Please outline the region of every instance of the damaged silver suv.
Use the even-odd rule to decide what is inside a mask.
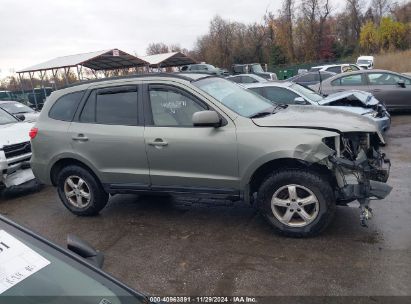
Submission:
[[[152,74],[84,83],[53,92],[47,101],[31,135],[33,154],[31,163],[34,173],[42,182],[56,186],[62,202],[73,213],[79,215],[95,215],[106,206],[110,195],[121,193],[137,193],[148,192],[195,195],[244,201],[254,203],[276,231],[289,236],[303,237],[319,234],[332,219],[337,205],[344,205],[357,199],[361,206],[361,220],[364,224],[370,215],[369,198],[383,199],[392,190],[386,183],[389,173],[389,162],[379,150],[384,140],[373,122],[358,115],[333,109],[322,109],[310,106],[274,106],[264,98],[229,81],[216,77],[198,74]]]

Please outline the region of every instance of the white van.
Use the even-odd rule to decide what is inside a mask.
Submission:
[[[358,57],[356,64],[365,69],[373,69],[374,67],[374,56],[359,56],[361,57]]]

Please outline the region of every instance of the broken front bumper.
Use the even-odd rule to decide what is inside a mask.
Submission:
[[[355,162],[341,158],[332,155],[329,159],[334,166],[336,173],[336,177],[338,186],[337,201],[346,203],[351,201],[358,200],[361,209],[360,220],[362,226],[367,226],[367,220],[372,216],[372,210],[369,205],[371,199],[383,199],[388,196],[393,188],[386,183],[388,179],[391,165],[390,160],[385,158],[385,154],[374,151],[373,159],[370,161],[365,154],[360,155]]]
[[[346,200],[362,199],[367,198],[383,199],[391,192],[392,187],[386,184],[388,179],[391,165],[389,160],[385,158],[385,154],[381,153],[375,152],[374,159],[374,163],[370,165],[369,161],[365,155],[359,157],[356,161],[352,161],[341,158],[332,155],[329,159],[336,169],[337,182],[340,189],[339,199]]]
[[[32,153],[22,155],[12,158],[6,159],[4,155],[3,151],[0,151],[0,187],[7,188],[20,185],[34,179],[35,178],[31,169],[29,161]]]

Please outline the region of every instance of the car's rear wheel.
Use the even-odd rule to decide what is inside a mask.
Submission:
[[[79,166],[74,165],[63,168],[59,174],[57,180],[57,187],[59,196],[66,208],[76,215],[96,215],[106,206],[109,196],[102,188],[98,180],[87,170]]]
[[[319,174],[315,172],[304,171],[297,169],[289,169],[275,172],[266,179],[262,184],[258,192],[257,199],[258,208],[275,230],[279,233],[287,236],[296,237],[307,237],[317,235],[325,229],[332,219],[336,208],[335,200],[332,188],[327,180]]]

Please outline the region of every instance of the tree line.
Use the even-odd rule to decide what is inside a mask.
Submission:
[[[373,54],[411,48],[411,2],[397,3],[390,0],[372,0],[367,3],[363,0],[344,0],[344,9],[339,11],[334,8],[329,0],[283,0],[281,9],[276,12],[266,12],[263,16],[263,22],[248,24],[226,20],[216,15],[210,22],[208,32],[198,38],[192,50],[181,49],[178,44],[168,46],[163,43],[151,43],[147,49],[147,54],[154,54],[172,51],[181,51],[199,61],[204,61],[220,67],[230,68],[233,63],[249,63],[254,62],[267,63],[271,67],[288,64],[297,64],[306,62],[335,61],[346,59],[361,54]]]

